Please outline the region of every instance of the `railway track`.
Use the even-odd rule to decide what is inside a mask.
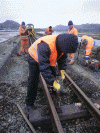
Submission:
[[[11,87],[11,90],[9,88],[9,86],[13,85],[13,88],[15,89],[18,87],[17,91],[18,95],[16,96],[15,94],[15,100],[10,99],[9,102],[14,103],[15,103],[22,114],[21,120],[24,116],[25,121],[24,119],[23,122],[26,121],[25,123],[27,123],[30,128],[34,133],[37,132],[39,132],[34,129],[35,125],[39,126],[42,122],[42,126],[46,124],[49,124],[50,128],[52,125],[51,131],[52,130],[51,132],[63,133],[63,132],[66,133],[67,132],[67,128],[65,132],[64,128],[63,121],[67,121],[66,122],[69,120],[71,121],[74,119],[78,119],[84,117],[90,117],[88,118],[94,117],[94,121],[96,118],[96,121],[98,125],[96,131],[99,131],[100,119],[100,113],[99,109],[94,106],[94,104],[85,94],[76,84],[67,74],[68,73],[65,73],[66,79],[66,84],[65,82],[64,85],[65,87],[67,83],[67,86],[69,90],[68,94],[62,95],[57,94],[52,91],[52,88],[48,87],[48,86],[45,82],[41,74],[40,75],[41,83],[43,84],[42,89],[39,90],[39,93],[37,99],[37,107],[33,112],[29,114],[29,119],[27,119],[27,112],[25,111],[26,107],[25,108],[25,104],[23,101],[25,97],[25,93],[23,93],[24,89],[23,88],[27,87],[27,73],[25,76],[23,73],[25,73],[25,71],[22,73],[21,73],[20,72],[20,68],[22,68],[24,63],[24,70],[25,68],[27,72],[27,64],[25,64],[26,60],[26,56],[24,55],[21,57],[17,57],[16,55],[11,59],[12,61],[12,65],[8,68],[10,68],[8,71],[8,75],[4,75],[6,76],[2,79],[2,82],[5,82],[5,84],[3,83],[0,84],[1,88],[5,85],[5,89],[6,89],[6,85],[7,87],[7,91],[10,93],[9,95],[6,100],[10,97],[14,90],[13,91]],[[72,102],[71,97],[71,93],[69,92],[75,93],[77,96],[76,100]],[[75,105],[76,102],[81,102],[85,107],[86,108],[80,107]],[[21,74],[24,76],[21,77],[20,75],[19,79],[19,80],[13,77],[18,74],[21,75]],[[19,66],[18,73],[15,71],[14,70],[14,65],[15,63],[15,67]],[[19,98],[22,93],[23,97],[22,99],[19,99]],[[43,110],[42,108],[45,104],[46,108]],[[42,115],[42,111],[45,111],[45,110],[49,112],[43,112],[43,114]],[[48,131],[49,133],[50,131],[50,129],[49,128]],[[7,86],[7,82],[8,84],[9,82],[8,86]],[[9,92],[9,89],[10,91],[12,92]],[[40,97],[41,95],[41,98],[38,98]],[[70,101],[67,100],[70,99]],[[23,109],[24,109],[24,111],[22,111]],[[19,115],[19,113],[16,114]],[[25,126],[25,124],[22,125]],[[26,82],[26,87],[25,85]],[[20,59],[20,63],[19,61]],[[21,63],[21,67],[20,66]],[[21,90],[22,88],[22,92]],[[43,92],[42,90],[43,88]],[[24,104],[24,108],[23,106]],[[34,117],[35,115],[35,119]],[[33,127],[32,125],[33,123]]]
[[[76,110],[79,111],[77,110],[77,106],[79,106],[78,108],[84,104],[85,108],[85,111],[84,109],[83,112],[81,112],[82,110],[81,110],[77,113],[72,111],[71,114],[69,113],[70,116],[73,115],[72,117],[66,118],[68,117],[68,114],[64,113],[66,114],[58,114],[55,106],[53,102],[53,100],[50,95],[48,88],[42,76],[41,74],[41,77],[42,83],[44,87],[43,86],[44,93],[45,91],[45,96],[47,101],[50,112],[50,117],[50,118],[47,118],[45,118],[46,123],[47,121],[46,119],[50,122],[50,119],[51,118],[51,124],[52,122],[54,132],[61,133],[63,133],[64,132],[60,121],[65,120],[72,119],[78,117],[76,118],[87,116],[93,116],[96,120],[98,123],[99,128],[100,126],[100,111],[97,107],[96,108],[94,104],[85,94],[76,84],[68,75],[69,74],[65,73],[67,85],[68,83],[70,87],[70,89],[72,89],[77,96],[81,102],[82,104],[78,103],[76,103]],[[35,122],[37,121],[35,120],[33,120],[37,118],[33,116],[36,114],[37,116],[37,111],[33,111],[30,115],[30,121],[34,123]],[[44,122],[44,118],[40,119],[42,118],[39,119],[39,114],[37,120],[38,121],[37,124],[40,120],[42,124]],[[65,106],[65,110],[69,109],[67,108],[73,109],[73,105],[72,107]],[[39,113],[39,111],[38,110],[38,114],[41,112],[41,108]],[[62,107],[60,108],[60,110],[64,108]],[[80,114],[81,113],[79,112],[84,113],[80,115]],[[74,116],[74,113],[75,113],[76,116]],[[65,84],[64,86],[66,86]],[[75,110],[75,107],[74,108]],[[67,114],[67,117],[66,116]]]

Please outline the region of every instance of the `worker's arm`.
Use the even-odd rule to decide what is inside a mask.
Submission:
[[[60,59],[57,60],[58,65],[58,69],[61,70],[66,70],[67,69],[67,65],[66,61],[67,57],[67,54],[63,54],[60,58],[59,57],[61,53],[57,53],[59,54],[58,58]]]
[[[64,75],[66,68],[67,70],[66,58],[67,60],[67,54],[64,54],[57,60],[58,66],[59,71],[60,69],[62,80],[66,79],[65,78],[65,73]]]
[[[73,33],[74,35],[78,36],[78,30],[76,28]]]
[[[21,28],[23,27],[19,27],[19,31],[20,35],[23,35],[27,33],[25,33],[26,31]]]
[[[38,53],[39,67],[41,73],[47,84],[51,85],[52,87],[55,80],[54,72],[55,73],[54,71],[56,71],[52,69],[54,68],[50,66],[50,60],[49,62],[50,53],[50,49],[48,45],[49,44],[47,44],[43,42],[44,43],[40,43],[38,46]]]

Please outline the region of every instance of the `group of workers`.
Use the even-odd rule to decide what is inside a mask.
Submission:
[[[47,84],[51,85],[58,93],[61,89],[61,85],[59,81],[60,80],[56,80],[57,73],[57,69],[56,66],[57,66],[60,72],[62,78],[62,82],[65,78],[65,76],[64,74],[67,66],[66,63],[67,56],[68,52],[70,55],[71,61],[70,59],[70,64],[73,64],[74,62],[74,54],[76,51],[79,43],[78,42],[78,32],[76,28],[74,28],[72,20],[68,22],[69,29],[67,33],[66,34],[52,35],[53,31],[54,33],[52,26],[45,30],[45,32],[44,36],[38,39],[29,47],[28,52],[28,56],[29,72],[28,85],[27,90],[26,103],[28,110],[33,109],[34,107],[34,103],[36,99],[38,87],[39,77],[39,75],[40,71],[42,75]],[[94,45],[94,40],[90,37],[86,36],[82,36],[81,44],[85,47],[85,58],[87,64],[89,59]],[[26,52],[26,48],[28,44],[28,36],[27,38],[28,33],[26,31],[25,23],[21,23],[23,24],[19,27],[19,31],[21,36],[21,49],[19,53],[19,54],[22,52]]]

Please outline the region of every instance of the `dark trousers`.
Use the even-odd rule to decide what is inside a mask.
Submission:
[[[39,66],[37,62],[31,57],[30,57],[28,53],[28,58],[29,68],[29,72],[28,85],[27,92],[26,101],[26,105],[33,106],[34,106],[34,103],[36,99],[38,86],[39,78]]]

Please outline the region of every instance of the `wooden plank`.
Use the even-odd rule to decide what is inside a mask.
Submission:
[[[72,104],[70,105],[61,106],[60,109],[61,111],[62,109],[62,113],[58,113],[59,116],[61,121],[72,119],[78,118],[86,116],[90,116],[90,113],[85,109],[83,109],[77,106],[74,105],[76,104]],[[45,124],[46,123],[50,123],[51,122],[50,117],[49,115],[44,116],[40,114],[42,114],[42,109],[40,108],[35,110],[34,110],[30,112],[29,117],[30,122],[34,125]]]

